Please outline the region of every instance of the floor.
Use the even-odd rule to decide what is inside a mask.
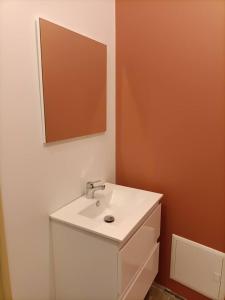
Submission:
[[[145,299],[146,300],[177,300],[182,299],[179,297],[175,297],[177,296],[172,295],[167,291],[163,289],[158,287],[158,286],[153,285],[150,290]]]

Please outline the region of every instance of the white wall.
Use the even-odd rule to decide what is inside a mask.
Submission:
[[[0,100],[1,182],[11,280],[14,300],[50,300],[51,288],[49,223],[48,214],[82,194],[83,183],[90,179],[103,179],[114,182],[114,150],[115,146],[114,137],[114,124],[115,70],[115,15],[114,0],[38,0],[21,0],[13,1],[2,0],[0,6]],[[108,45],[108,93],[107,132],[99,135],[65,141],[46,146],[42,144],[41,114],[39,92],[35,29],[35,20],[38,15],[42,17],[100,41]]]

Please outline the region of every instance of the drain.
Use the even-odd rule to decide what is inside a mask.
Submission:
[[[115,219],[114,216],[110,215],[106,215],[104,218],[104,220],[106,223],[110,223],[114,222]]]

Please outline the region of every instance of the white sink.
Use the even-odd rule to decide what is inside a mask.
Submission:
[[[152,211],[159,201],[162,196],[162,194],[155,193],[108,183],[106,183],[106,188],[102,191],[96,191],[94,199],[88,199],[84,196],[81,197],[75,200],[66,206],[51,214],[51,219],[59,221],[99,234],[117,241],[122,242],[143,219]],[[111,223],[105,223],[104,218],[109,215],[113,216],[115,220]]]
[[[95,198],[91,201],[92,203],[80,211],[79,214],[85,217],[93,219],[100,221],[103,221],[106,215],[112,215],[115,219],[115,223],[121,222],[134,212],[141,204],[142,199],[135,198],[130,195],[128,189],[124,191],[124,188],[117,189],[113,186],[106,184],[106,192],[99,191],[101,192],[95,192]],[[133,198],[131,201],[131,197]]]

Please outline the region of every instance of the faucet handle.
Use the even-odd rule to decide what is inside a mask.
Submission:
[[[100,183],[103,181],[99,180],[95,180],[97,181],[88,181],[86,184],[86,186],[90,188],[94,188],[94,187],[96,183]]]

